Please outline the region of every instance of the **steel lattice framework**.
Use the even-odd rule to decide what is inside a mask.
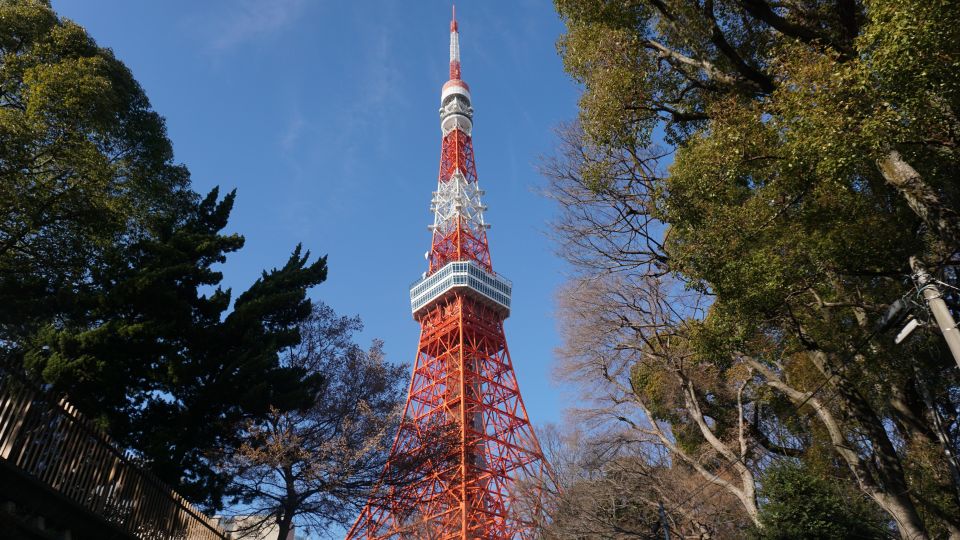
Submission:
[[[471,138],[473,113],[469,88],[460,78],[459,31],[455,17],[451,23],[450,79],[442,89],[440,115],[443,134],[438,185],[431,202],[434,215],[428,273],[410,288],[413,313],[422,328],[406,406],[385,476],[402,464],[414,464],[406,482],[397,483],[369,501],[346,538],[351,539],[429,538],[434,539],[511,539],[532,537],[532,513],[520,514],[512,503],[517,482],[527,478],[533,486],[547,475],[546,464],[520,395],[505,337],[503,321],[509,314],[511,283],[493,272],[485,224]],[[438,457],[435,451],[437,433],[454,443]]]

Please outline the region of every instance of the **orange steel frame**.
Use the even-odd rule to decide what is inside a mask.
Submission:
[[[348,539],[426,538],[444,540],[533,538],[533,524],[511,512],[512,491],[518,478],[542,479],[548,470],[520,394],[504,334],[503,315],[461,292],[453,292],[418,317],[422,329],[404,414],[392,451],[388,470],[399,462],[419,464],[409,482],[389,489],[385,496],[372,497],[347,535]],[[474,260],[490,271],[492,267],[485,230],[474,231],[459,216],[457,225],[446,235],[435,232],[432,244],[429,273],[433,273],[451,261]],[[471,137],[456,128],[443,138],[439,179],[446,182],[458,169],[470,182],[477,182]],[[438,426],[452,428],[458,437],[451,459],[433,459],[429,446]]]

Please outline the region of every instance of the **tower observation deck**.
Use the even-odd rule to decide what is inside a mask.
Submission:
[[[525,505],[521,512],[516,495],[519,487],[536,490],[547,474],[547,467],[519,391],[502,324],[510,314],[512,283],[493,271],[482,201],[472,146],[473,110],[469,86],[461,78],[459,29],[455,14],[450,24],[450,73],[440,95],[441,154],[437,187],[430,202],[434,220],[428,227],[432,236],[426,273],[410,287],[411,312],[422,328],[407,401],[381,485],[375,491],[346,537],[350,539],[406,539],[457,540],[478,539],[507,540],[533,538],[533,527],[541,509]]]

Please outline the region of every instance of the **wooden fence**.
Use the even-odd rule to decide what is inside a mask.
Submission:
[[[131,456],[118,450],[105,434],[96,428],[68,403],[49,400],[43,394],[0,368],[0,459],[4,460],[125,532],[146,540],[217,540],[230,538],[217,524],[152,475],[135,464]]]

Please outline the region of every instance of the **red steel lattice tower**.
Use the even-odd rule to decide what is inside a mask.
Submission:
[[[372,497],[347,535],[348,539],[380,539],[425,538],[445,540],[532,538],[530,516],[522,517],[512,503],[518,479],[544,479],[547,468],[519,392],[505,337],[503,321],[509,314],[512,283],[493,272],[482,205],[471,140],[473,112],[469,87],[461,78],[458,26],[454,15],[450,28],[450,80],[444,84],[441,95],[440,121],[443,134],[438,185],[431,202],[434,219],[428,272],[410,288],[412,312],[422,329],[405,410],[386,471],[400,462],[416,464],[410,482],[387,490],[386,495]],[[437,428],[457,439],[444,459],[428,458]]]

